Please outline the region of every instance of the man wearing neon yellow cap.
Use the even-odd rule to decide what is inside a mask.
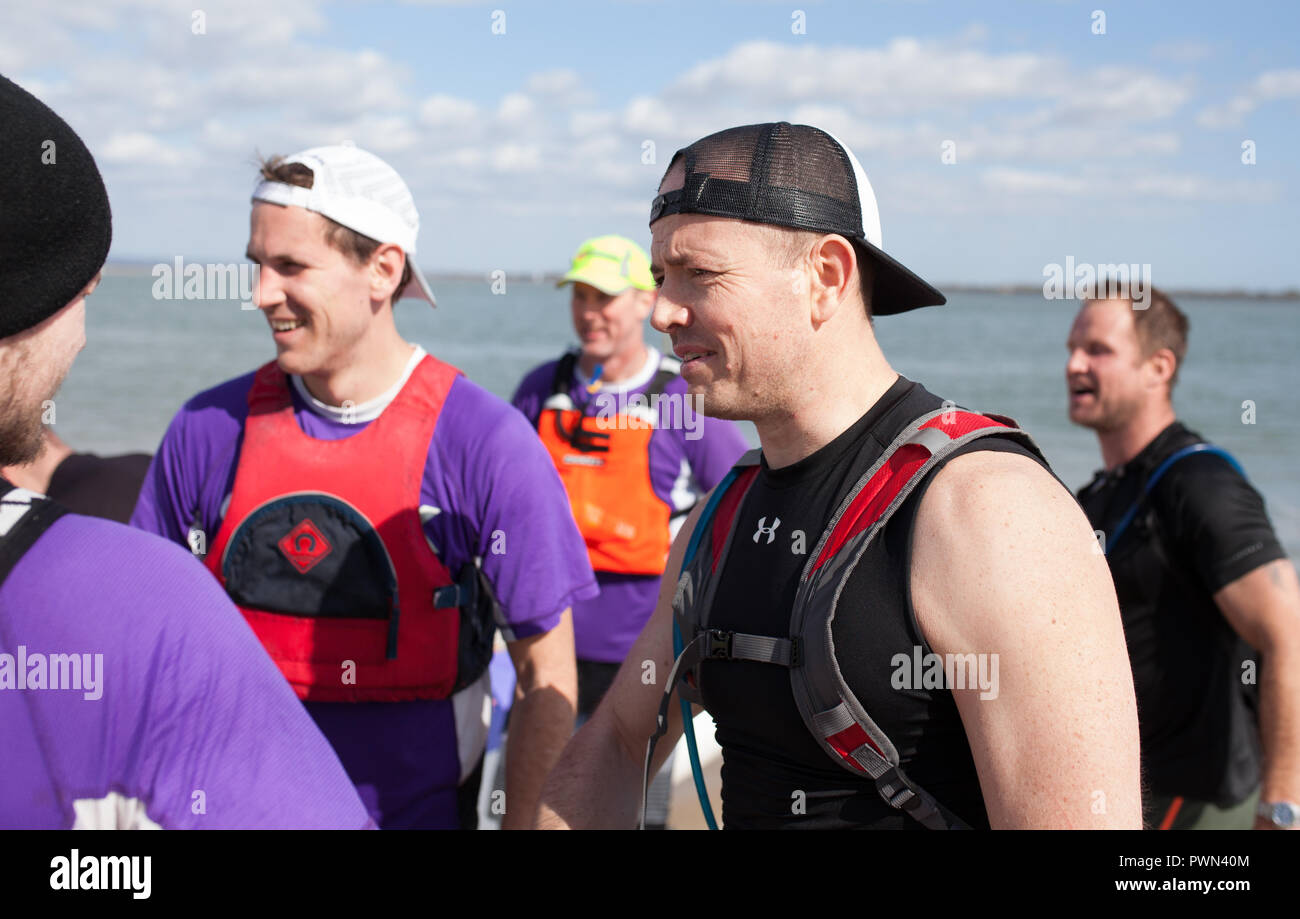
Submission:
[[[572,320],[581,346],[529,372],[512,400],[536,427],[568,491],[574,517],[584,537],[601,592],[599,597],[573,604],[578,674],[579,721],[591,715],[653,610],[671,538],[700,496],[716,485],[747,446],[734,423],[704,417],[698,401],[688,400],[678,360],[645,343],[644,326],[657,297],[647,254],[632,241],[618,236],[599,236],[581,244],[559,286],[571,285]],[[652,790],[647,826],[662,825],[667,815],[667,766]]]

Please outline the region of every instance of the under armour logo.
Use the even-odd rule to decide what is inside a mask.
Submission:
[[[765,527],[766,516],[760,518],[757,529],[752,538],[755,543],[758,543],[761,535],[766,533],[767,537],[767,544],[771,544],[775,538],[775,532],[780,523],[780,517],[775,518],[771,527]]]

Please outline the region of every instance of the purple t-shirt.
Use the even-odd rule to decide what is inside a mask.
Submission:
[[[509,641],[544,633],[557,625],[563,611],[599,590],[558,476],[532,429],[504,402],[462,376],[451,385],[429,446],[420,499],[425,534],[446,568],[453,572],[477,555],[500,601],[504,616],[503,636]],[[306,703],[306,708],[333,746],[379,825],[385,828],[458,828],[459,787],[473,772],[483,752],[489,727],[489,678],[486,672],[480,681],[449,699],[398,703]],[[199,394],[184,405],[167,430],[147,476],[131,524],[186,545],[195,510],[209,546],[215,539],[233,484],[252,373]],[[313,401],[295,377],[291,390],[297,422],[307,436],[332,441],[358,433],[389,402],[402,382],[382,398],[350,409],[350,417]],[[423,352],[415,352],[408,374]]]
[[[69,515],[57,520],[18,561],[0,591],[0,660],[0,734],[4,747],[0,784],[0,828],[361,828],[373,824],[340,762],[227,597],[188,552],[155,537],[106,520]],[[80,655],[83,666],[72,666],[67,655]]]
[[[674,519],[673,533],[695,502],[719,482],[749,446],[741,432],[734,423],[698,415],[690,423],[656,428],[650,438],[650,476],[653,493],[669,507]],[[578,659],[601,662],[622,662],[648,620],[657,601],[660,578],[597,571],[600,595],[573,606],[576,651]],[[602,386],[596,394],[591,394],[577,367],[568,393],[576,408],[586,407],[587,414],[612,414],[634,394],[646,395],[659,365],[660,353],[652,347],[645,368],[632,379]],[[544,401],[549,397],[558,361],[551,361],[526,374],[511,401],[535,427]],[[681,377],[674,377],[664,389],[665,395],[685,399],[688,386]]]

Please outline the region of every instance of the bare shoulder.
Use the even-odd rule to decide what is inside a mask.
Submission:
[[[933,651],[940,654],[988,653],[997,670],[995,696],[988,701],[968,688],[953,691],[979,774],[991,822],[996,827],[1140,826],[1138,732],[1131,674],[1119,611],[1107,565],[1086,518],[1072,496],[1041,465],[1021,454],[982,451],[959,456],[938,472],[921,501],[913,533],[910,580],[916,623]]]
[[[981,451],[958,456],[937,472],[918,509],[912,544],[912,579],[914,607],[923,630],[939,638],[955,629],[954,637],[970,638],[969,629],[998,631],[1007,624],[990,622],[985,617],[1001,617],[1015,610],[1022,617],[1046,616],[1045,627],[1059,621],[1053,614],[1068,605],[1112,612],[1115,600],[1108,570],[1089,523],[1071,494],[1042,466],[1023,454]]]
[[[1038,518],[1052,519],[1061,508],[1073,508],[1082,517],[1073,498],[1052,475],[1037,462],[1021,453],[978,451],[961,455],[953,459],[935,474],[918,510],[918,528],[923,522],[955,537],[961,537],[969,527],[995,526],[1000,523],[1008,528],[1028,525]]]

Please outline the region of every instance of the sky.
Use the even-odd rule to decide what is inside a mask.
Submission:
[[[1300,224],[1300,4],[1041,0],[826,2],[492,0],[488,2],[316,2],[312,0],[63,0],[46,4],[8,4],[0,13],[0,71],[42,98],[80,133],[101,166],[114,212],[113,261],[242,261],[257,157],[349,140],[387,159],[407,179],[421,214],[417,260],[433,272],[562,271],[582,238],[614,231],[649,246],[648,204],[674,150],[731,125],[781,120],[815,125],[838,135],[860,158],[877,198],[885,250],[934,283],[1042,284],[1045,266],[1066,262],[1146,264],[1154,284],[1171,289],[1300,289],[1295,245]]]

